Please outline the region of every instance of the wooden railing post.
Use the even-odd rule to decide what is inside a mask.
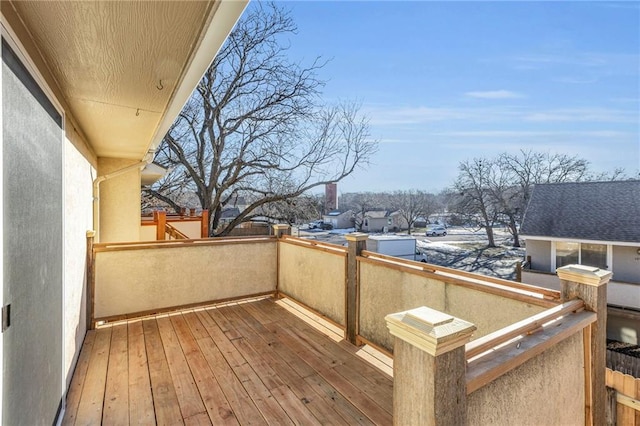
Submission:
[[[465,425],[467,421],[465,344],[469,341],[473,332],[477,328],[473,324],[427,307],[421,307],[415,309],[385,316],[391,334],[395,336],[394,350],[393,420],[395,425],[421,425],[425,426],[442,425],[452,426]]]
[[[94,259],[93,246],[96,232],[93,230],[86,231],[86,312],[86,326],[88,331],[94,328],[94,296],[95,292],[94,285],[95,287],[94,272]]]
[[[357,344],[359,307],[358,304],[359,296],[357,257],[361,255],[362,251],[366,249],[366,242],[369,236],[364,233],[350,233],[345,236],[348,244],[347,259],[346,299],[345,308],[346,306],[346,339],[353,344]]]
[[[166,212],[162,211],[154,211],[154,222],[156,222],[156,240],[165,240],[166,238],[165,233],[166,235]]]
[[[201,215],[201,238],[208,238],[209,236],[209,213],[207,209],[203,209]]]
[[[557,274],[561,282],[561,297],[563,302],[577,298],[583,300],[586,310],[596,312],[597,320],[584,330],[583,337],[585,352],[585,425],[606,425],[606,387],[605,383],[606,363],[606,330],[607,308],[607,284],[612,276],[611,272],[597,268],[581,265],[568,265],[557,269]]]
[[[291,229],[290,225],[286,224],[276,224],[272,225],[272,226],[274,233],[274,235],[278,238],[280,238],[284,235],[291,235]]]

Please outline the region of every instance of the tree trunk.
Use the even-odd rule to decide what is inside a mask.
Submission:
[[[510,214],[510,226],[511,232],[514,238],[513,247],[522,247],[520,246],[519,237],[519,233],[515,219],[512,214],[511,216]]]
[[[488,239],[488,247],[496,247],[494,239],[493,228],[493,227],[486,223],[485,228]]]

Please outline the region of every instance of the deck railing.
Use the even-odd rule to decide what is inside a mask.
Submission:
[[[187,215],[185,210],[180,214],[168,214],[163,211],[154,211],[152,217],[143,217],[141,221],[140,237],[141,241],[147,241],[173,239],[191,239],[208,238],[209,222],[208,210],[204,210],[197,216],[195,210],[191,210]]]
[[[606,307],[606,285],[611,273],[588,270],[586,279],[572,270],[563,275],[561,292],[377,254],[364,250],[366,237],[359,234],[348,235],[348,248],[291,237],[287,227],[279,226],[272,237],[247,237],[106,244],[96,244],[93,248],[92,273],[93,321],[105,321],[188,306],[268,294],[290,297],[338,325],[353,344],[370,343],[394,355],[394,415],[397,423],[413,424],[466,423],[489,423],[508,418],[516,423],[519,418],[542,423],[562,423],[568,420],[596,424],[603,422],[604,374],[604,311]],[[444,412],[456,414],[451,418],[437,414]],[[544,400],[549,409],[538,410]],[[427,411],[415,410],[416,405]]]

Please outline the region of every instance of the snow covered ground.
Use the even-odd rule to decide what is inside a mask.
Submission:
[[[475,229],[451,227],[446,230],[448,235],[444,237],[424,237],[424,231],[413,233],[417,240],[417,247],[426,257],[429,263],[507,279],[515,279],[516,263],[522,260],[525,255],[525,248],[512,248],[510,234],[501,229],[494,229],[497,247],[488,249],[486,235],[483,229]],[[294,229],[292,234],[298,236],[340,245],[344,245],[346,241],[344,235],[354,231],[353,227],[348,229],[337,229],[329,231]],[[406,232],[396,234],[407,236]]]

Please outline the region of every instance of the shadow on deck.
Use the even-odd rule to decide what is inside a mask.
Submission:
[[[268,298],[244,303],[236,303],[131,320],[100,328],[87,334],[67,397],[67,409],[63,424],[323,424],[392,424],[392,378],[356,355],[358,348],[344,341],[329,337],[291,313],[278,301]]]

